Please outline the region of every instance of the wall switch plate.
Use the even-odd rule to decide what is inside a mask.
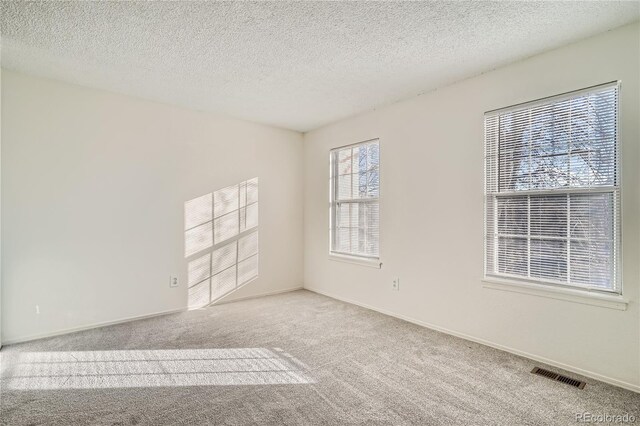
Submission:
[[[394,277],[392,280],[392,290],[395,291],[399,291],[399,279],[398,277]]]
[[[179,285],[177,276],[171,276],[170,279],[170,287],[178,287],[178,285]]]

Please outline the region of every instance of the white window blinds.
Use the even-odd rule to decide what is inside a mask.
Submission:
[[[330,154],[331,174],[331,253],[375,259],[379,258],[379,187],[380,181],[379,166],[380,156],[378,139],[332,150]]]
[[[485,215],[486,221],[485,244],[485,275],[510,278],[620,293],[620,185],[618,165],[618,83],[612,83],[485,114]]]

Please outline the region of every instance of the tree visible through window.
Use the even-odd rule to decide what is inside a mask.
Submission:
[[[374,259],[379,257],[379,185],[380,181],[379,168],[380,155],[378,139],[358,144],[341,148],[331,151],[331,253],[342,254]]]
[[[619,217],[620,195],[617,161],[617,115],[618,87],[617,83],[485,114],[486,182],[486,275],[502,276],[616,292],[620,291],[618,271],[620,221]]]

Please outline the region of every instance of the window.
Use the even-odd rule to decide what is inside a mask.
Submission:
[[[330,241],[332,254],[345,255],[374,260],[379,258],[379,185],[380,181],[379,168],[379,140],[370,140],[362,143],[335,149],[330,152],[331,176],[331,224]]]
[[[613,83],[492,112],[485,113],[485,219],[485,275],[617,293],[621,293],[619,264],[620,252],[620,185],[618,165],[618,83]]]

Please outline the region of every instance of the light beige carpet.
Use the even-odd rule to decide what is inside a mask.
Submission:
[[[56,424],[63,425],[192,425],[203,424],[238,425],[334,425],[338,424],[421,425],[439,424],[538,425],[576,424],[576,413],[622,415],[628,413],[640,420],[640,395],[586,378],[587,388],[581,390],[531,374],[532,361],[437,332],[303,290],[281,295],[261,298],[91,330],[2,348],[1,354],[0,423],[4,425]]]

